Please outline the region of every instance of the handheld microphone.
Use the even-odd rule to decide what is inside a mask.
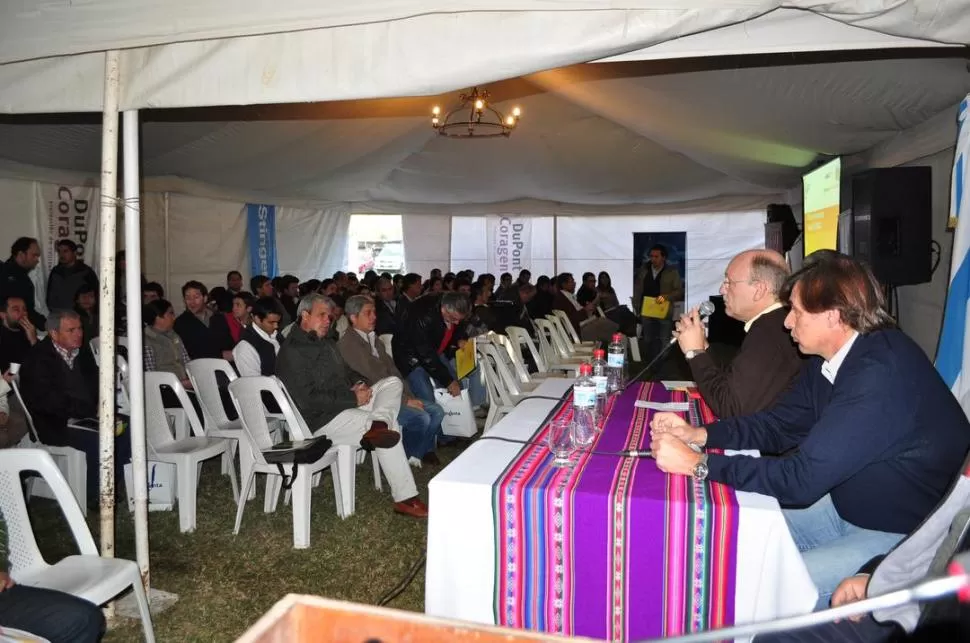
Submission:
[[[638,381],[657,363],[665,357],[670,350],[677,342],[677,338],[673,337],[653,359],[638,373],[633,377],[629,378],[622,390],[624,391],[634,382]],[[705,321],[715,310],[714,304],[707,299],[698,306],[698,312],[702,321]]]

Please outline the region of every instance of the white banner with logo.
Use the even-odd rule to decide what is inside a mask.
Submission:
[[[486,245],[487,259],[487,271],[498,278],[502,273],[509,272],[516,278],[520,270],[530,268],[532,261],[532,222],[530,218],[516,218],[504,216],[488,216],[487,221],[487,241]]]
[[[46,287],[48,277],[52,269],[58,262],[56,244],[60,239],[70,239],[78,245],[77,257],[97,271],[98,265],[99,202],[98,188],[36,183],[35,213],[41,254],[40,263],[32,276],[35,282],[35,298],[38,310],[46,313]]]

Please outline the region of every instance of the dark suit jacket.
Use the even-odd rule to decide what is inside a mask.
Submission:
[[[365,378],[368,384],[372,385],[382,379],[390,377],[396,377],[402,380],[404,387],[404,398],[408,399],[414,397],[408,388],[407,381],[401,374],[391,357],[387,353],[383,343],[379,339],[375,341],[378,357],[374,357],[368,341],[359,334],[352,326],[336,344],[344,361],[351,369]]]
[[[68,419],[96,417],[98,413],[98,369],[89,347],[84,344],[75,360],[73,370],[68,368],[66,363],[56,350],[50,337],[35,344],[20,371],[20,384],[25,404],[31,415],[41,443],[53,446],[61,446],[67,444],[66,432]]]
[[[710,479],[739,489],[774,496],[784,506],[807,507],[829,493],[841,518],[861,528],[903,534],[913,531],[941,500],[962,465],[970,443],[970,425],[960,405],[920,347],[901,331],[893,329],[859,335],[841,364],[833,385],[821,373],[822,357],[808,358],[792,388],[771,410],[718,422],[708,428],[707,447],[731,449],[757,449],[772,453],[784,453],[797,446],[797,453],[779,458],[756,458],[710,454],[708,462]]]
[[[803,359],[783,323],[788,310],[783,307],[762,316],[753,323],[742,344],[740,350],[728,364],[720,364],[708,353],[700,353],[688,362],[694,379],[705,401],[720,419],[751,414],[770,408],[788,390],[800,371]]]
[[[553,301],[552,309],[564,311],[567,315],[577,333],[581,331],[580,327],[582,322],[589,318],[585,310],[577,310],[574,304],[564,295],[562,291],[557,291]]]
[[[377,335],[390,334],[395,334],[397,324],[395,312],[392,311],[384,301],[378,298],[375,302],[375,308],[377,316],[375,331]]]

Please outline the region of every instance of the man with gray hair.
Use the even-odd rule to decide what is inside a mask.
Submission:
[[[783,256],[773,250],[749,250],[739,254],[728,264],[720,291],[724,298],[727,315],[745,323],[746,336],[739,351],[729,363],[719,363],[711,354],[696,307],[681,318],[676,327],[677,341],[685,356],[701,394],[714,413],[721,418],[747,415],[770,408],[791,385],[801,368],[802,359],[784,324],[787,311],[779,301],[779,294],[790,272]]]
[[[317,427],[313,435],[325,435],[336,444],[358,445],[367,450],[374,450],[391,488],[395,511],[415,518],[427,518],[428,508],[417,495],[417,489],[397,429],[397,417],[400,409],[403,387],[401,380],[395,377],[384,378],[369,386],[363,377],[349,368],[342,358],[335,342],[327,337],[331,322],[332,299],[322,295],[310,294],[299,302],[293,327],[280,349],[276,362],[277,375],[286,387],[296,406],[310,427]]]

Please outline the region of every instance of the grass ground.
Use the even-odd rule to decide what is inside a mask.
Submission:
[[[264,485],[260,484],[257,499],[249,502],[238,537],[231,534],[236,514],[228,478],[219,474],[217,462],[206,463],[199,488],[197,530],[190,534],[179,533],[177,511],[150,513],[151,574],[153,587],[178,594],[176,605],[154,619],[157,641],[233,641],[287,593],[302,593],[372,604],[405,577],[426,547],[427,523],[393,513],[386,481],[383,493],[375,490],[369,461],[357,468],[356,514],[345,521],[336,516],[332,483],[328,474],[312,496],[310,549],[292,549],[292,510],[281,502],[275,514],[262,513]],[[54,502],[37,498],[31,502],[31,516],[40,547],[49,561],[76,552],[64,521]],[[116,514],[117,557],[135,559],[133,520],[124,506]],[[424,575],[421,571],[407,590],[388,606],[423,612]],[[104,639],[109,642],[141,641],[141,622],[121,618]],[[427,483],[442,467],[426,467],[414,471],[418,488],[427,500]],[[458,455],[457,447],[438,449],[443,465]],[[93,511],[88,523],[98,542],[98,520]]]

